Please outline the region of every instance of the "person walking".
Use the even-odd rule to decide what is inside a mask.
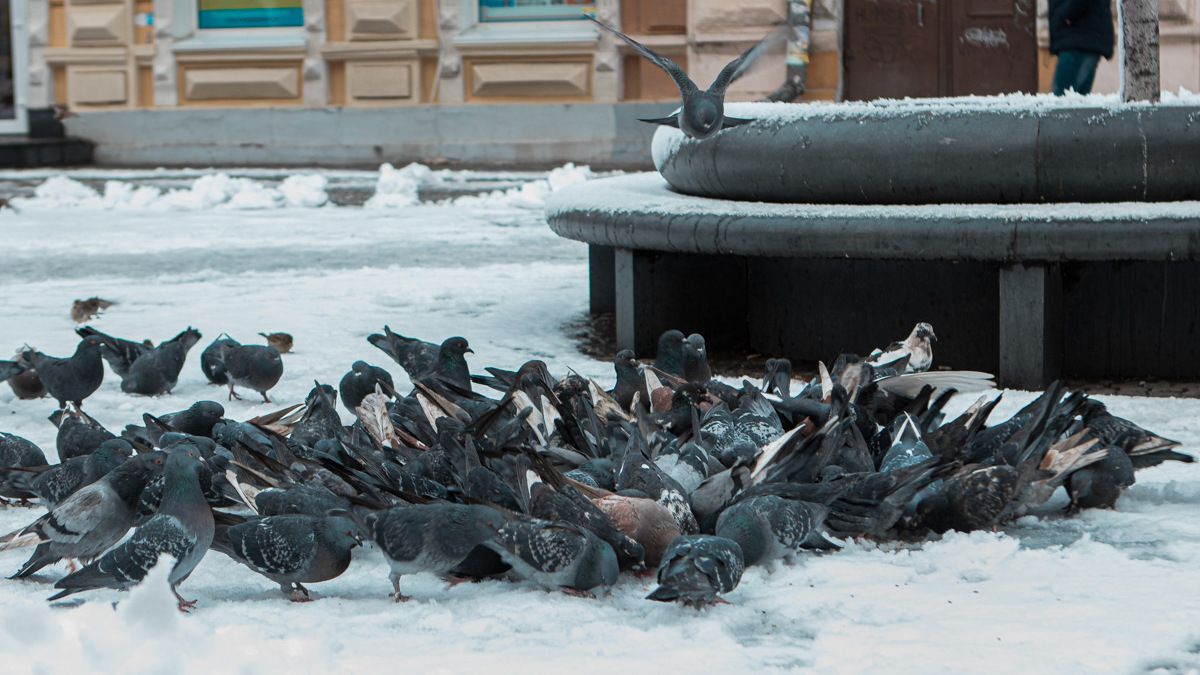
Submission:
[[[1049,12],[1050,52],[1058,56],[1053,82],[1053,94],[1060,96],[1070,89],[1080,94],[1090,94],[1100,57],[1111,59],[1113,55],[1115,38],[1110,0],[1049,0]]]

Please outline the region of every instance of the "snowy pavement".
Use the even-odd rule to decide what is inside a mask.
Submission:
[[[339,579],[312,587],[320,600],[302,606],[287,602],[275,585],[218,554],[210,554],[180,590],[200,603],[193,615],[179,616],[162,580],[126,594],[99,590],[55,609],[43,602],[62,565],[24,582],[0,580],[0,662],[5,672],[369,672],[384,664],[401,671],[559,673],[579,668],[637,673],[808,670],[816,672],[1198,672],[1200,666],[1200,469],[1174,463],[1142,472],[1114,512],[1089,512],[1068,520],[1051,510],[1000,532],[950,536],[918,545],[860,545],[772,570],[750,569],[725,604],[701,612],[643,600],[653,581],[625,576],[608,596],[589,601],[501,581],[451,587],[427,573],[404,580],[410,603],[391,603],[386,565],[375,550],[357,550],[352,568]],[[586,247],[554,237],[542,222],[540,202],[553,188],[588,176],[578,168],[511,188],[517,178],[404,169],[369,177],[347,173],[289,180],[275,174],[223,179],[204,174],[139,175],[87,172],[87,185],[58,181],[0,214],[0,359],[26,342],[52,355],[68,354],[77,342],[68,313],[73,299],[95,295],[119,302],[94,325],[114,335],[159,341],[192,324],[205,333],[198,350],[223,331],[247,341],[261,331],[289,331],[297,340],[272,404],[227,403],[228,415],[241,420],[301,400],[315,380],[332,384],[359,358],[403,373],[364,338],[387,323],[398,332],[435,339],[458,333],[472,341],[474,366],[514,367],[532,356],[607,382],[612,367],[578,354],[561,327],[587,309]],[[172,395],[151,399],[126,396],[111,373],[85,408],[111,429],[206,398],[224,402],[224,390],[204,384],[195,351]],[[1111,411],[1200,450],[1200,400],[1105,397]],[[53,401],[20,401],[0,385],[0,430],[24,435],[54,455]],[[315,206],[342,179],[367,182],[367,207]],[[421,196],[459,194],[508,181],[510,191],[431,204]],[[0,532],[35,519],[37,509],[0,510]],[[995,415],[1003,419],[1031,396],[1010,391]],[[0,552],[0,572],[15,571],[29,551]]]

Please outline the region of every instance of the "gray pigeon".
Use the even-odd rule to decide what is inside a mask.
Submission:
[[[47,599],[53,601],[83,591],[99,588],[127,588],[141,581],[164,553],[171,555],[176,561],[167,579],[183,611],[195,605],[195,601],[184,600],[175,588],[192,572],[211,546],[215,529],[213,515],[202,493],[198,476],[201,466],[199,459],[191,452],[176,452],[167,457],[165,469],[166,485],[158,513],[134,532],[130,538],[83,568],[59,580],[54,586],[62,591]]]
[[[37,544],[35,551],[13,578],[23,578],[63,558],[94,558],[119,541],[132,525],[139,496],[149,481],[162,471],[165,455],[156,452],[139,455],[126,461],[97,481],[80,489],[32,524],[2,539],[1,549]]]
[[[223,334],[205,348],[201,354],[201,370],[210,384],[225,385],[229,383],[225,366],[222,359],[222,352],[225,345],[240,346],[240,343],[227,335]]]
[[[762,496],[741,501],[726,509],[718,519],[714,534],[737,542],[742,551],[745,565],[765,564],[778,559],[791,559],[805,546],[820,548],[829,548],[819,528],[829,508],[822,505],[770,496]]]
[[[273,488],[260,491],[253,499],[258,512],[261,516],[272,516],[290,514],[321,516],[330,511],[349,509],[350,505],[347,500],[320,484],[305,483],[306,484],[285,488]]]
[[[413,381],[440,380],[465,391],[471,391],[471,380],[465,354],[473,353],[466,339],[458,336],[448,338],[438,345],[394,333],[385,325],[383,334],[373,334],[367,337],[369,342],[389,355],[401,366]]]
[[[384,369],[359,360],[353,363],[350,371],[343,376],[339,383],[339,392],[343,406],[353,414],[366,396],[374,394],[377,384],[385,394],[390,396],[394,395],[394,384],[391,375]]]
[[[618,352],[614,358],[614,368],[616,375],[616,381],[613,390],[608,392],[617,402],[623,410],[630,410],[634,396],[641,391],[644,397],[646,384],[644,376],[640,370],[640,366],[632,350],[625,349]]]
[[[49,420],[57,427],[56,446],[60,462],[91,453],[103,443],[116,437],[93,418],[80,410],[71,407],[57,411],[50,415]]]
[[[507,521],[494,540],[486,544],[511,566],[517,575],[546,589],[561,589],[577,593],[585,593],[599,587],[610,587],[616,582],[619,572],[619,564],[613,548],[586,529],[566,522],[556,522],[533,519]]]
[[[345,572],[351,561],[351,550],[362,543],[362,537],[356,524],[347,511],[336,511],[322,516],[300,515],[283,515],[252,519],[231,526],[217,525],[212,547],[280,585],[280,589],[296,603],[312,599],[303,583],[317,583],[333,579]]]
[[[81,488],[98,480],[132,456],[132,446],[124,439],[112,439],[105,442],[91,454],[67,460],[57,465],[29,465],[24,469],[0,470],[0,496],[36,497],[49,509],[55,508],[58,504]]]
[[[10,378],[24,372],[25,370],[24,366],[14,361],[0,360],[0,381],[6,381]]]
[[[1081,407],[1084,425],[1103,445],[1123,449],[1130,457],[1135,469],[1148,468],[1168,460],[1172,460],[1190,463],[1195,461],[1194,457],[1173,450],[1182,444],[1177,441],[1167,439],[1146,430],[1128,420],[1111,414],[1103,403],[1090,398]]]
[[[505,525],[503,516],[493,508],[477,505],[420,504],[393,508],[366,516],[366,523],[374,541],[386,558],[391,569],[389,577],[394,589],[393,597],[397,602],[409,600],[400,590],[401,575],[428,571],[439,575],[450,572],[468,557],[476,547],[493,539]]]
[[[923,439],[916,420],[906,411],[897,421],[900,426],[889,449],[880,462],[879,472],[887,473],[897,469],[916,465],[933,458],[933,453]]]
[[[98,389],[102,383],[104,372],[101,350],[102,340],[94,336],[81,339],[74,354],[70,357],[61,358],[53,357],[31,350],[24,352],[23,357],[32,363],[50,396],[57,400],[61,409],[69,402],[81,407],[83,401]]]
[[[744,570],[742,551],[736,542],[722,537],[709,535],[683,535],[674,540],[668,549],[658,569],[657,578],[659,585],[647,598],[658,601],[676,601],[689,606],[698,607],[718,603],[718,594],[728,593],[736,588]]]
[[[23,475],[10,470],[45,466],[47,462],[43,451],[35,444],[19,436],[7,433],[0,433],[0,497],[25,500],[35,495],[22,483]]]
[[[236,345],[225,343],[221,349],[222,361],[227,373],[230,400],[241,397],[235,392],[235,386],[247,387],[259,393],[265,402],[271,402],[266,393],[277,384],[283,373],[283,362],[279,353],[274,347],[259,345]]]
[[[127,374],[122,378],[121,388],[123,392],[151,396],[155,396],[170,393],[176,384],[188,353],[201,337],[201,333],[189,326],[186,330],[173,338],[142,354],[130,367]]]
[[[727,88],[750,69],[756,59],[764,53],[779,33],[773,33],[744,52],[723,68],[706,91],[700,90],[674,61],[655,52],[638,42],[589,15],[584,15],[605,30],[615,35],[652,63],[667,73],[674,81],[682,97],[682,107],[667,117],[655,119],[642,119],[641,121],[675,127],[691,138],[702,139],[712,136],[723,129],[746,124],[754,120],[729,117],[724,114],[724,100]]]
[[[661,334],[658,340],[656,356],[653,366],[657,371],[680,377],[684,376],[684,346],[686,339],[682,331],[671,329]]]
[[[119,377],[124,378],[138,358],[153,349],[153,345],[148,339],[140,342],[113,337],[88,326],[76,327],[76,332],[81,338],[96,337],[103,343],[101,354],[112,370]]]

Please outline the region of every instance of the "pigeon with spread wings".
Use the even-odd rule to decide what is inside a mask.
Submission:
[[[753,120],[725,116],[724,111],[724,100],[727,88],[750,69],[753,64],[782,34],[776,30],[737,57],[723,68],[707,90],[702,90],[685,74],[680,66],[672,60],[657,53],[614,28],[589,15],[584,15],[592,22],[621,39],[642,56],[666,72],[674,81],[682,96],[682,105],[679,110],[664,118],[640,120],[646,122],[676,127],[691,138],[702,139],[712,136],[723,129],[746,124]]]

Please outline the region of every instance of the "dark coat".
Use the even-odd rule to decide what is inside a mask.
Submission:
[[[1049,0],[1049,12],[1050,52],[1056,54],[1065,50],[1077,50],[1101,55],[1112,59],[1115,42],[1112,11],[1109,0]]]

